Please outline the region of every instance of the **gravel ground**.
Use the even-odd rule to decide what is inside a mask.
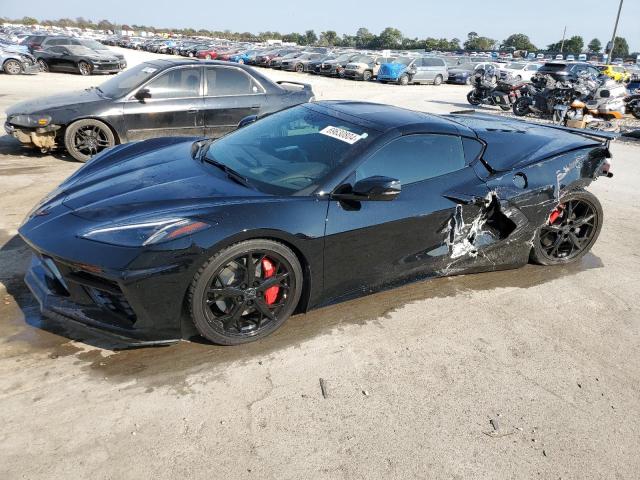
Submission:
[[[613,145],[613,179],[600,179],[590,188],[603,202],[606,220],[594,251],[577,264],[556,268],[531,266],[518,270],[440,279],[421,282],[291,318],[277,333],[258,343],[233,348],[183,342],[169,347],[119,350],[105,340],[43,320],[21,280],[28,261],[28,250],[15,231],[31,205],[80,166],[62,154],[44,155],[24,150],[12,139],[2,135],[0,145],[0,309],[0,479],[132,478],[323,479],[419,478],[456,479],[638,479],[640,434],[640,309],[636,300],[640,285],[639,146],[619,142]],[[312,82],[318,98],[363,99],[434,112],[466,108],[466,86],[398,86],[346,81],[269,71],[273,78]],[[51,73],[28,77],[0,76],[0,111],[16,101],[97,84],[101,79]],[[145,53],[125,51],[130,65],[151,56]]]

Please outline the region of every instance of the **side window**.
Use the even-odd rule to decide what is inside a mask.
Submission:
[[[419,68],[423,66],[423,59],[421,58],[416,58],[413,63],[413,65],[415,68]]]
[[[237,68],[219,67],[211,67],[206,69],[206,88],[205,95],[210,96],[223,96],[246,95],[260,93],[264,93],[264,91],[254,79],[244,72]]]
[[[159,99],[182,98],[196,97],[200,95],[201,68],[183,68],[171,70],[152,81],[146,87],[150,91],[152,99]]]
[[[403,136],[384,146],[364,162],[356,171],[356,181],[372,176],[385,176],[398,179],[405,185],[432,178],[461,169],[465,166],[465,155],[461,138],[454,135],[421,134]]]
[[[67,53],[67,51],[64,47],[60,46],[54,46],[50,48],[49,47],[49,51],[54,53],[63,54]]]

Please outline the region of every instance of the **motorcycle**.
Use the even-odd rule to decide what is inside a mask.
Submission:
[[[503,80],[498,80],[495,85],[491,80],[496,76],[481,69],[474,75],[474,89],[468,93],[467,100],[470,104],[475,106],[483,104],[487,105],[498,106],[504,111],[508,111],[521,95],[526,94],[526,85],[522,81],[517,82],[510,78]]]
[[[526,94],[520,96],[513,104],[513,111],[515,115],[521,117],[531,113],[535,114],[541,117],[552,118],[555,123],[561,123],[563,116],[563,111],[562,107],[567,107],[571,104],[573,100],[585,94],[573,87],[575,86],[568,82],[556,82],[550,75],[537,75],[532,78],[532,84],[528,86]]]
[[[625,104],[625,111],[632,114],[635,118],[640,119],[640,89],[631,94],[627,96],[623,100]]]
[[[598,79],[579,79],[586,86],[587,94],[574,99],[570,105],[562,112],[561,121],[565,126],[594,129],[604,131],[617,131],[620,127],[615,121],[623,118],[625,110],[624,100],[625,88],[609,78],[602,77]]]

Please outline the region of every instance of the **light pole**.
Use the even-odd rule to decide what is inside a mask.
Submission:
[[[560,53],[563,53],[563,51],[566,35],[566,24],[564,28],[563,35],[560,49]]]
[[[615,45],[616,34],[622,7],[623,3],[623,0],[620,0],[619,8],[618,11],[615,23],[611,42],[610,43],[610,48],[609,50],[606,64],[609,65],[611,62],[612,55]]]

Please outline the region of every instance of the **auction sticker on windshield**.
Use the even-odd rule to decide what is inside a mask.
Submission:
[[[337,127],[332,126],[328,126],[318,132],[321,134],[340,140],[349,144],[353,144],[365,137],[364,136],[356,134],[347,130]]]

